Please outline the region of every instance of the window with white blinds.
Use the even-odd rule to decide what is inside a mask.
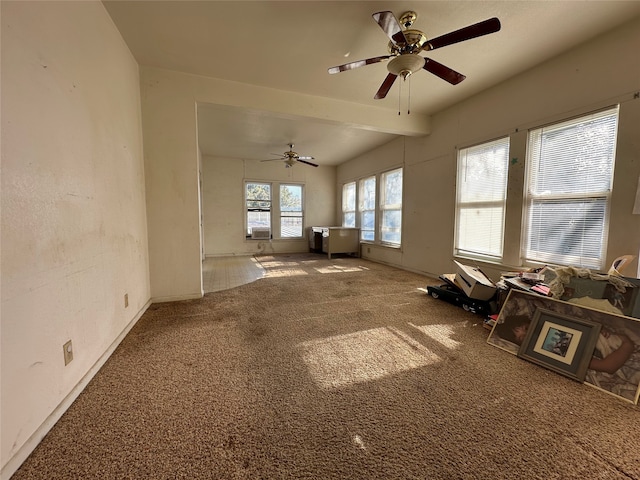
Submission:
[[[458,156],[457,183],[455,255],[478,257],[494,260],[500,260],[503,252],[506,192],[509,160],[509,138],[505,137],[494,141],[459,150]]]
[[[380,206],[381,213],[379,230],[381,242],[390,245],[397,246],[401,246],[402,225],[403,168],[381,173],[381,179]]]
[[[356,182],[351,182],[343,185],[342,194],[342,214],[343,216],[342,227],[356,227]]]
[[[373,242],[375,239],[376,193],[376,176],[372,176],[359,181],[359,202],[358,209],[360,217],[360,234],[361,240],[366,241]]]
[[[608,216],[613,177],[618,118],[618,106],[609,109],[530,131],[528,137],[525,240],[524,255],[526,261],[599,269],[603,268],[608,232]]]

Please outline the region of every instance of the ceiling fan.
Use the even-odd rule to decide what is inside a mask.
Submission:
[[[333,74],[380,62],[391,59],[387,65],[389,73],[378,90],[374,98],[379,99],[385,98],[397,77],[400,76],[405,79],[422,68],[455,86],[467,77],[450,68],[431,59],[417,55],[423,50],[428,51],[499,31],[501,27],[499,19],[495,17],[440,36],[429,41],[422,31],[410,28],[417,17],[416,12],[410,11],[405,12],[398,21],[391,11],[383,11],[372,14],[373,18],[390,39],[388,46],[390,54],[352,62],[342,65],[329,68],[328,73]]]
[[[307,161],[315,158],[311,156],[301,156],[297,153],[293,151],[294,144],[290,143],[289,145],[289,151],[285,152],[282,154],[271,154],[273,155],[277,155],[280,157],[275,159],[262,160],[262,162],[269,161],[280,160],[284,160],[285,165],[286,169],[291,167],[298,162],[306,164],[314,167],[318,167],[318,165],[314,163]]]

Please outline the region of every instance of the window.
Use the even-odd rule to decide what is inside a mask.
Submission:
[[[246,217],[246,237],[261,238],[302,238],[304,229],[303,185],[287,184],[246,182],[245,187]],[[266,232],[261,232],[259,236],[253,235],[257,229],[269,229],[270,235]],[[273,201],[274,196],[277,201]]]
[[[380,207],[381,213],[380,236],[382,242],[395,245],[400,245],[401,241],[402,211],[402,202],[403,170],[402,168],[381,174],[381,189]]]
[[[375,226],[376,192],[376,177],[372,176],[361,180],[359,186],[359,202],[360,228],[361,240],[373,242],[375,238]]]
[[[245,194],[247,214],[246,223],[246,236],[251,236],[252,232],[254,228],[271,228],[271,185],[267,183],[246,183],[246,190]]]
[[[299,238],[303,236],[302,185],[280,185],[280,200],[279,204],[280,216],[280,236],[283,238]]]
[[[342,194],[342,206],[343,218],[342,227],[356,227],[356,186],[355,182],[344,184]]]
[[[509,153],[509,137],[460,150],[458,154],[457,179],[455,255],[501,259],[503,252],[503,246]]]
[[[612,186],[617,131],[618,107],[530,131],[528,138],[525,244],[524,251],[525,260],[529,261],[598,269],[603,268],[607,238],[609,205]]]

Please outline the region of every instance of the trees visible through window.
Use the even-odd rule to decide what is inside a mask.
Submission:
[[[610,197],[612,187],[618,119],[618,106],[575,119],[531,130],[528,137],[525,244],[524,249],[525,260],[530,261],[597,269],[603,268],[608,231],[608,220]]]
[[[483,257],[498,260],[502,258],[503,248],[509,153],[509,137],[458,150],[456,201],[456,224],[454,253],[457,255]]]
[[[381,183],[382,189],[380,203],[381,214],[380,237],[382,242],[395,245],[400,245],[401,241],[402,215],[402,200],[403,172],[402,168],[381,174]]]
[[[246,217],[246,237],[251,237],[254,229],[269,229],[272,238],[302,238],[304,230],[304,208],[303,185],[295,184],[264,183],[259,182],[246,182],[245,187]]]
[[[374,176],[360,180],[359,197],[360,230],[361,240],[373,242],[375,238],[376,189],[376,177]]]
[[[355,182],[351,182],[343,185],[342,196],[342,209],[343,219],[342,223],[343,227],[349,227],[353,228],[356,227],[356,186]]]
[[[347,183],[343,185],[342,198],[343,227],[356,227],[360,229],[360,237],[362,241],[399,247],[401,243],[402,219],[402,201],[403,169],[400,168],[363,178],[357,181]]]
[[[302,185],[280,185],[280,200],[279,204],[280,210],[280,236],[283,238],[299,238],[303,236],[303,212]]]
[[[246,236],[251,236],[253,228],[271,228],[271,209],[272,205],[271,196],[271,185],[267,183],[251,183],[247,182],[245,192],[247,216],[246,221]]]

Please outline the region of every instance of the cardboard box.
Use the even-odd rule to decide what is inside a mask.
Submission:
[[[455,279],[456,284],[460,286],[465,294],[469,297],[480,300],[490,300],[496,293],[496,286],[479,268],[467,266],[455,261],[457,268]]]

